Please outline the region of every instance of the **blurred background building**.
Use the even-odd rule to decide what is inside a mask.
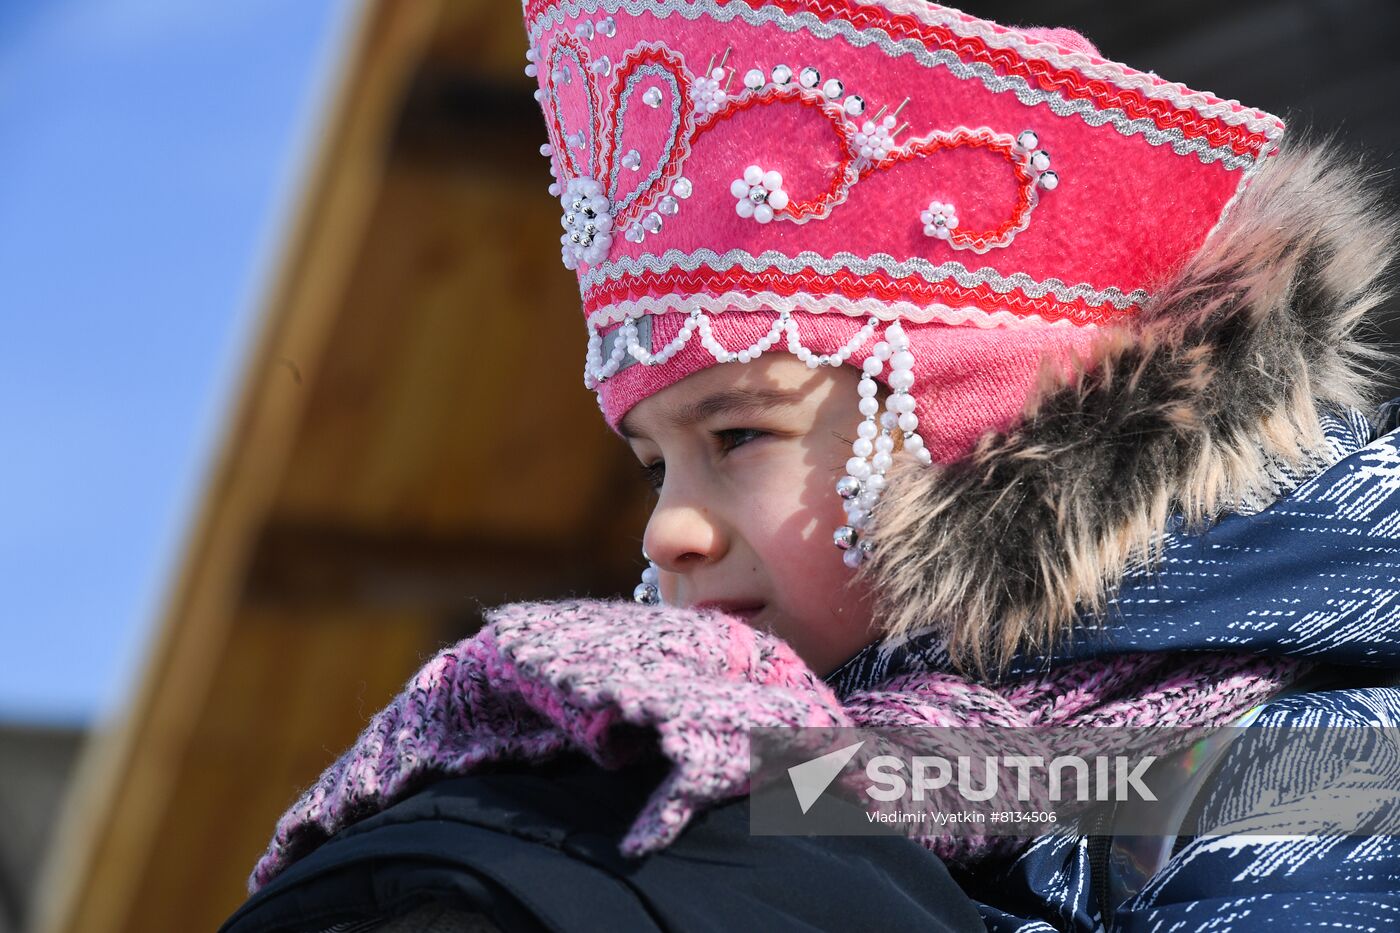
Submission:
[[[0,8],[0,208],[0,411],[10,425],[0,515],[32,516],[0,528],[0,930],[88,933],[212,930],[242,901],[246,876],[280,814],[430,653],[478,627],[481,607],[523,598],[628,594],[637,579],[649,497],[629,451],[608,432],[581,380],[584,339],[574,279],[557,261],[557,209],[538,147],[546,139],[524,66],[519,6],[503,0],[309,0],[293,5],[248,0],[234,29],[213,6],[185,0],[19,0]],[[1400,76],[1400,8],[1385,0],[1182,0],[1133,4],[967,0],[964,10],[1003,22],[1074,26],[1112,58],[1285,115],[1393,169],[1400,126],[1389,90]],[[133,190],[85,204],[62,200],[85,164],[107,165],[132,137],[178,139],[132,160]],[[73,69],[90,77],[100,44],[63,38],[96,18],[134,52],[110,64],[106,80],[149,80],[150,90],[112,98],[110,88],[40,78]],[[189,202],[175,186],[193,164],[225,197],[209,210],[162,220],[161,204]],[[45,391],[68,372],[100,366],[116,353],[129,368],[65,401]],[[218,300],[181,309],[171,275],[217,289]],[[102,258],[132,245],[158,242],[143,265],[108,268]],[[17,224],[20,200],[54,227],[49,237]],[[172,261],[188,243],[206,243],[207,270]],[[74,59],[45,65],[25,55],[38,47],[68,49]],[[44,133],[92,111],[70,138]],[[190,109],[166,108],[164,95],[183,95]],[[211,117],[207,104],[248,94]],[[52,148],[90,162],[38,157]],[[31,294],[11,283],[44,277]]]

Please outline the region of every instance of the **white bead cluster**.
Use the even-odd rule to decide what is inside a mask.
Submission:
[[[720,82],[725,81],[726,73],[724,67],[716,67],[710,71],[708,76],[696,79],[693,91],[693,96],[695,111],[700,114],[712,114],[717,112],[727,99],[727,92]]]
[[[1023,154],[1029,166],[1036,175],[1037,183],[1046,190],[1053,190],[1058,184],[1058,174],[1050,169],[1050,156],[1048,152],[1039,148],[1039,137],[1034,131],[1027,129],[1018,134],[1015,147]]]
[[[633,597],[635,601],[644,605],[659,605],[661,601],[659,586],[659,567],[648,558],[648,566],[642,573],[642,581],[634,590]]]
[[[872,512],[886,483],[885,474],[892,464],[896,429],[902,436],[904,449],[925,465],[931,464],[931,457],[917,431],[918,421],[912,394],[914,357],[908,350],[908,340],[897,320],[886,327],[883,340],[876,344],[864,365],[858,391],[860,396],[859,409],[864,418],[857,430],[857,437],[852,446],[853,455],[846,463],[847,473],[835,485],[846,511],[847,523],[834,531],[833,544],[843,551],[843,562],[854,569],[868,557],[872,544],[860,534],[868,530],[872,521]],[[887,381],[891,390],[881,414],[875,377],[881,373],[887,361],[891,369]]]
[[[747,167],[742,178],[734,180],[731,186],[731,194],[737,199],[736,212],[742,218],[752,218],[763,225],[774,220],[775,212],[783,209],[789,204],[789,197],[782,188],[782,174],[774,170],[766,171],[756,164]]]
[[[911,99],[906,97],[893,111],[887,114],[888,105],[882,106],[872,117],[861,124],[857,132],[853,134],[852,139],[858,157],[866,162],[875,163],[884,160],[896,146],[895,138],[908,124],[897,125],[898,116]]]
[[[561,236],[563,265],[570,270],[576,269],[580,261],[593,265],[605,258],[612,242],[611,231],[613,223],[610,200],[604,195],[601,183],[593,178],[571,178],[560,199],[564,211],[561,222],[565,232]]]
[[[882,161],[894,147],[893,132],[897,119],[895,115],[887,115],[881,121],[867,120],[853,137],[853,141],[861,157],[874,162]]]
[[[920,219],[924,226],[923,231],[926,236],[947,240],[958,225],[958,220],[954,206],[950,203],[935,200],[930,202],[929,207],[920,214]]]

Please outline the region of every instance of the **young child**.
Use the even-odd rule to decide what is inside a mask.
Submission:
[[[1365,683],[1400,665],[1400,450],[1395,401],[1376,412],[1377,357],[1356,338],[1395,242],[1395,225],[1353,167],[1288,137],[1279,118],[1108,61],[1067,29],[1009,29],[919,0],[525,1],[528,73],[538,78],[565,265],[578,273],[588,336],[584,381],[657,490],[635,602],[582,600],[497,607],[480,634],[439,654],[288,813],[249,883],[256,892],[325,839],[441,778],[502,760],[545,761],[570,749],[617,768],[650,747],[670,763],[621,846],[643,859],[676,842],[697,813],[748,792],[748,729],[762,725],[1218,726],[1235,722],[1393,725],[1400,717],[1400,690]],[[1118,858],[1085,826],[1011,845],[934,836],[919,840],[950,861],[990,930],[1206,929],[1232,911],[1234,930],[1346,918],[1357,930],[1390,928],[1400,910],[1400,845],[1391,837],[1183,837],[1149,858]],[[1337,690],[1319,675],[1346,670]]]

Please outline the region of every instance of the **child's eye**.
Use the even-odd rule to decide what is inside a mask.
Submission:
[[[664,477],[664,461],[657,461],[651,464],[645,464],[641,465],[641,471],[645,481],[653,491],[658,491],[661,487]]]
[[[722,448],[726,452],[744,444],[757,437],[763,436],[767,433],[761,430],[748,428],[740,428],[736,429],[728,429],[711,432],[726,445]],[[736,438],[743,438],[734,444],[730,442]]]
[[[720,430],[711,433],[720,439],[723,451],[727,452],[759,437],[765,436],[768,432],[756,429],[741,428]],[[641,471],[645,481],[653,491],[659,491],[664,480],[664,461],[659,460],[653,463],[641,465]]]

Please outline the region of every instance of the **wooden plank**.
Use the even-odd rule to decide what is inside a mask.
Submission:
[[[617,593],[636,585],[630,557],[624,547],[600,548],[596,538],[563,539],[546,543],[510,538],[494,538],[473,534],[409,533],[381,534],[350,528],[277,522],[267,528],[260,540],[245,591],[244,606],[304,607],[318,612],[330,607],[395,607],[445,618],[461,615],[477,601],[487,603],[516,599],[549,598],[565,592]],[[609,521],[615,527],[631,516],[624,514]]]
[[[519,3],[503,3],[498,0],[453,0],[445,9],[445,14],[426,56],[430,61],[444,60],[499,81],[526,80],[523,75],[527,40]]]
[[[301,522],[335,524],[389,533],[399,529],[551,541],[578,534],[594,514],[593,502],[630,452],[606,427],[581,377],[587,338],[574,277],[557,262],[557,207],[538,183],[415,163],[392,167],[350,290],[351,300],[338,327],[277,507],[279,514]]]

